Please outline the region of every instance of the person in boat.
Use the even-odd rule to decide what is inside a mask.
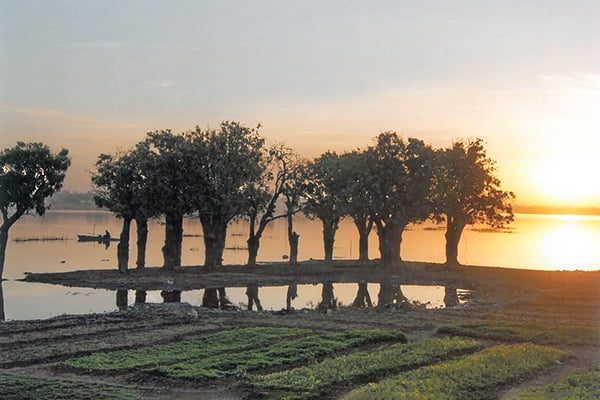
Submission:
[[[107,230],[106,230],[104,235],[102,236],[102,240],[105,241],[110,241],[111,236],[109,231]]]

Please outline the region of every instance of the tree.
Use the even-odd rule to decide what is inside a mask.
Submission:
[[[341,194],[344,204],[344,214],[351,217],[359,233],[359,261],[368,261],[369,243],[369,235],[374,225],[372,199],[371,200],[369,172],[367,166],[367,156],[365,152],[358,151],[354,151],[340,156],[341,178],[344,183]]]
[[[284,185],[284,203],[286,207],[287,228],[287,232],[289,248],[289,264],[293,265],[297,264],[299,247],[299,235],[294,229],[293,223],[294,215],[301,211],[304,206],[303,201],[307,186],[307,164],[305,160],[297,159],[295,168],[293,168],[291,176]]]
[[[382,262],[386,265],[390,266],[401,262],[400,251],[403,231],[408,224],[421,222],[428,218],[432,212],[431,197],[433,170],[433,150],[422,141],[417,139],[411,138],[405,141],[394,132],[386,132],[379,135],[375,140],[375,144],[368,148],[366,161],[370,184],[370,197],[373,208],[373,218],[377,231]]]
[[[61,190],[67,169],[70,165],[70,160],[68,156],[68,150],[63,149],[54,155],[47,145],[40,143],[32,143],[18,142],[14,148],[6,148],[0,153],[0,210],[3,219],[0,228],[0,279],[2,276],[8,240],[9,230],[22,215],[31,211],[41,216],[45,214],[46,208],[45,199]]]
[[[165,241],[162,249],[164,261],[163,267],[168,270],[181,266],[181,261],[183,234],[183,216],[195,210],[193,201],[196,197],[194,190],[198,180],[197,159],[202,157],[197,148],[190,143],[187,136],[180,134],[173,134],[171,130],[162,130],[148,133],[146,139],[136,146],[136,151],[143,155],[144,163],[142,169],[146,171],[148,182],[148,190],[146,194],[152,215],[165,215]]]
[[[306,199],[304,209],[305,214],[311,218],[317,218],[321,221],[323,228],[324,250],[326,263],[333,261],[333,251],[335,238],[335,234],[339,226],[339,222],[344,213],[342,193],[344,184],[340,170],[340,159],[338,155],[332,152],[326,152],[309,164],[307,186],[305,195]]]
[[[255,128],[248,128],[237,122],[224,121],[218,129],[202,130],[198,127],[188,135],[193,144],[195,154],[202,155],[195,158],[193,169],[198,172],[198,179],[195,179],[193,204],[198,213],[203,228],[205,248],[205,267],[222,266],[222,256],[225,245],[226,233],[229,222],[243,214],[247,206],[249,188],[256,187],[263,176],[263,155],[264,141],[259,134],[260,125]]]
[[[96,169],[91,178],[94,190],[94,200],[97,206],[112,211],[117,217],[122,219],[123,223],[117,250],[118,268],[121,273],[126,273],[128,269],[129,255],[130,227],[132,220],[136,220],[138,236],[138,254],[137,267],[144,267],[147,230],[147,220],[150,213],[148,200],[148,195],[151,184],[148,178],[147,166],[145,166],[146,154],[137,149],[115,155],[101,154],[95,164]]]
[[[436,161],[435,198],[436,213],[446,219],[446,265],[451,266],[458,266],[458,245],[463,231],[466,225],[479,223],[488,225],[495,228],[500,228],[514,220],[510,200],[514,198],[514,193],[501,190],[501,183],[495,174],[495,164],[486,154],[484,143],[480,138],[470,141],[457,141],[449,148],[438,151]]]
[[[299,165],[298,158],[291,148],[280,145],[274,145],[265,154],[263,173],[261,178],[248,187],[247,194],[247,206],[245,212],[249,220],[248,259],[247,265],[255,266],[262,235],[268,224],[280,218],[287,217],[288,213],[276,213],[277,203],[296,174]]]

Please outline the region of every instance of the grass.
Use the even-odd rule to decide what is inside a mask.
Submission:
[[[74,382],[51,379],[37,378],[6,374],[0,374],[0,398],[4,400],[14,399],[29,400],[68,400],[73,399],[92,400],[127,400],[140,398],[139,394],[122,388],[98,384]]]
[[[483,322],[459,324],[440,328],[437,333],[469,337],[502,341],[523,342],[531,342],[541,344],[595,345],[600,344],[600,329],[583,327],[559,326],[551,326],[525,322],[497,321],[487,321]]]
[[[477,341],[456,339],[435,339],[422,342],[384,346],[370,352],[359,352],[328,359],[312,365],[266,375],[253,376],[249,377],[248,382],[255,390],[264,394],[269,394],[271,398],[286,399],[299,399],[318,398],[330,391],[336,386],[345,385],[349,382],[356,384],[395,371],[405,370],[451,357],[464,352],[477,349],[481,347]]]
[[[515,382],[543,369],[567,357],[567,353],[548,347],[527,343],[528,344],[499,345],[484,350],[476,354],[407,372],[386,380],[361,387],[349,393],[344,399],[349,400],[405,399],[416,400],[470,400],[495,398],[494,390],[500,386]]]
[[[110,371],[131,369],[140,367],[171,363],[192,358],[207,357],[219,354],[243,350],[253,347],[269,344],[275,340],[310,333],[307,329],[290,328],[257,327],[255,328],[233,329],[189,340],[137,349],[101,352],[81,357],[69,359],[59,364],[64,367],[94,371]]]
[[[560,399],[569,400],[595,400],[600,399],[600,366],[596,366],[595,368],[570,374],[563,378],[560,382],[544,386],[540,386],[519,390],[513,394],[509,394],[503,398],[507,400],[556,400]]]
[[[274,344],[266,348],[238,353],[223,354],[218,356],[192,360],[156,368],[148,372],[155,374],[179,379],[200,380],[216,379],[231,376],[244,376],[251,371],[261,370],[288,365],[301,362],[311,362],[323,356],[354,347],[371,343],[379,343],[387,341],[398,341],[405,342],[406,338],[403,333],[384,330],[374,329],[372,330],[355,330],[346,332],[316,335]]]

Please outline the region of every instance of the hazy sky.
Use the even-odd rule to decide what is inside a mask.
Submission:
[[[61,145],[70,149],[74,161],[65,186],[72,191],[89,189],[89,170],[98,154],[133,145],[147,131],[162,128],[186,130],[196,125],[213,127],[226,118],[264,126],[263,133],[271,141],[284,141],[308,157],[327,149],[342,150],[367,145],[377,133],[387,130],[420,137],[440,147],[459,137],[484,137],[506,187],[518,193],[518,203],[600,205],[600,1],[481,1],[114,1],[0,1],[0,148],[11,146],[18,140],[44,141],[57,150]]]

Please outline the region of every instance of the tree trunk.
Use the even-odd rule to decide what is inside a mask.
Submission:
[[[217,267],[222,265],[223,251],[224,251],[227,228],[228,221],[223,218],[218,218],[210,216],[204,216],[200,215],[200,220],[203,227],[203,235],[205,247],[205,258],[204,267]]]
[[[252,236],[254,237],[250,237],[247,241],[248,251],[248,258],[247,265],[250,266],[255,266],[257,262],[257,258],[260,241],[260,238],[257,236]]]
[[[293,230],[293,214],[289,213],[287,217],[287,231],[289,247],[289,264],[293,265],[297,264],[298,260],[298,254],[299,234]]]
[[[8,240],[8,234],[9,228],[4,226],[3,225],[0,229],[0,283],[2,278],[6,252]]]
[[[377,231],[379,239],[379,246],[382,264],[389,267],[400,264],[402,261],[400,254],[402,237],[403,232],[406,225],[402,224],[388,224],[384,226],[378,224]]]
[[[352,217],[359,234],[359,261],[369,261],[369,236],[372,229],[373,223],[372,219],[367,216],[360,215],[356,215]]]
[[[137,256],[136,265],[138,269],[145,267],[145,262],[146,250],[148,231],[148,219],[143,217],[136,217],[137,241]]]
[[[165,241],[162,249],[164,260],[164,269],[171,270],[181,266],[182,241],[183,239],[183,216],[179,214],[172,214],[170,213],[165,215]]]
[[[446,252],[446,265],[449,267],[456,267],[460,265],[458,261],[458,246],[463,231],[466,225],[452,217],[447,216],[447,227],[445,235],[446,240],[446,244],[445,248]]]
[[[338,219],[322,219],[323,230],[324,250],[325,255],[324,260],[326,262],[332,262],[333,260],[334,245],[335,239],[335,234],[338,227]]]
[[[118,268],[120,273],[127,273],[128,269],[129,253],[130,227],[132,219],[131,217],[123,217],[123,223],[122,230],[120,234],[120,240],[117,246]]]

